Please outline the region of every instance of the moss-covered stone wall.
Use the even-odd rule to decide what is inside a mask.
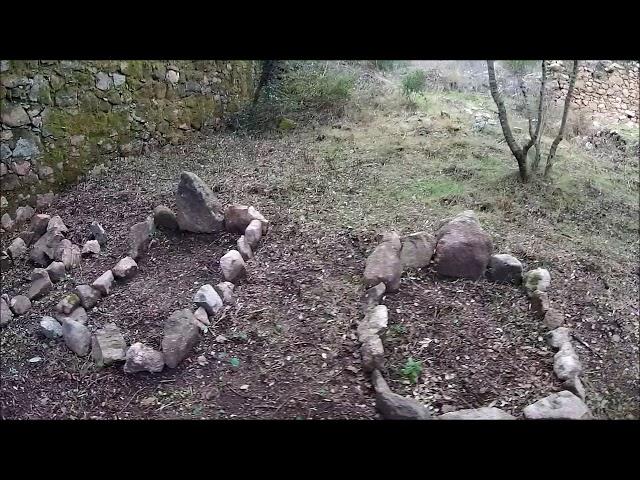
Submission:
[[[224,114],[235,111],[252,96],[257,63],[249,61],[71,61],[46,60],[24,61],[4,60],[0,62],[0,91],[1,111],[0,154],[1,210],[11,209],[24,204],[36,205],[38,195],[57,191],[109,157],[135,155],[146,149],[182,142],[191,132],[207,127],[219,127]]]

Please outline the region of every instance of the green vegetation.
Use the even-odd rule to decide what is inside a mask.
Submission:
[[[417,383],[422,372],[422,363],[419,361],[417,361],[410,357],[406,362],[404,366],[401,370],[402,377],[403,376],[413,384],[417,384]]]
[[[425,88],[426,83],[426,79],[425,74],[423,70],[414,70],[406,75],[402,80],[402,90],[404,95],[408,96],[413,93],[417,93],[421,91]]]

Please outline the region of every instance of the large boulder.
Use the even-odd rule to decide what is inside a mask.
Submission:
[[[254,220],[258,220],[261,224],[262,228],[262,233],[266,233],[269,223],[254,207],[235,204],[227,206],[224,213],[225,227],[226,231],[233,233],[237,233],[242,234],[250,223]]]
[[[396,233],[383,236],[383,241],[378,245],[367,259],[364,274],[364,283],[366,287],[371,287],[383,282],[386,287],[386,291],[391,293],[399,291],[400,285],[400,279],[402,272],[402,267],[400,259],[400,255],[401,243]]]
[[[188,309],[183,309],[174,312],[164,323],[164,335],[162,341],[162,349],[164,356],[166,365],[170,368],[174,368],[186,357],[199,341],[199,329],[196,324],[196,320],[192,312]]]
[[[241,254],[236,250],[231,250],[224,255],[220,260],[220,264],[224,279],[229,282],[234,283],[245,275],[246,271],[245,268],[245,264]]]
[[[419,232],[402,237],[402,246],[400,254],[400,258],[403,269],[412,268],[416,269],[426,267],[429,263],[433,255],[435,247],[435,240],[433,236],[426,232]]]
[[[438,274],[446,277],[461,278],[476,280],[483,276],[487,267],[492,251],[492,242],[490,237],[481,227],[472,211],[466,211],[451,220],[440,229],[436,236],[437,241],[435,253],[435,266]]]
[[[592,418],[589,410],[585,403],[578,397],[572,393],[566,390],[558,393],[554,393],[524,408],[523,413],[526,419],[556,419],[575,420],[588,419]]]
[[[144,371],[155,373],[161,372],[164,368],[165,362],[163,353],[155,350],[139,342],[136,342],[130,346],[126,353],[126,361],[124,367],[124,373],[134,373]]]
[[[145,221],[137,223],[130,228],[130,243],[129,256],[135,260],[138,260],[146,251],[152,239],[152,237],[155,231],[155,227],[153,217],[149,217]]]
[[[109,323],[97,331],[92,340],[92,348],[91,355],[95,362],[99,366],[106,366],[119,361],[125,361],[127,348],[126,342],[119,328],[114,323]]]
[[[439,416],[437,419],[444,420],[515,420],[515,417],[500,409],[495,407],[483,407],[475,409],[465,409],[447,413]]]
[[[500,283],[509,283],[519,285],[522,280],[522,263],[516,258],[507,254],[497,254],[491,256],[486,274],[489,280]]]
[[[391,391],[379,370],[374,370],[372,374],[372,381],[376,394],[376,408],[383,418],[389,420],[425,420],[430,419],[430,415],[427,409],[419,402],[413,399],[396,394]]]
[[[181,230],[197,233],[210,233],[224,230],[224,216],[221,205],[212,191],[198,176],[190,172],[181,172],[180,181],[178,187],[176,196],[177,218],[178,225]]]

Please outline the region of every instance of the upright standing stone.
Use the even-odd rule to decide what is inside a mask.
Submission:
[[[129,256],[136,260],[140,258],[146,251],[151,241],[153,233],[155,232],[155,228],[152,217],[148,217],[146,221],[137,223],[130,228],[130,245]]]
[[[400,259],[400,254],[401,244],[397,234],[383,237],[383,241],[378,245],[367,259],[364,274],[364,282],[366,287],[371,287],[376,285],[381,282],[385,284],[387,292],[393,293],[398,291],[400,287],[400,279],[402,271],[402,267]]]
[[[224,230],[224,218],[221,205],[212,191],[199,177],[190,172],[182,172],[176,195],[177,219],[180,230],[198,233],[212,233]]]
[[[31,300],[40,298],[48,293],[54,287],[51,281],[47,271],[41,268],[36,268],[32,273],[31,278],[32,282],[28,292],[27,297]]]
[[[196,324],[196,320],[192,313],[188,308],[174,312],[165,322],[164,327],[164,335],[162,341],[162,349],[164,356],[166,365],[170,368],[174,368],[186,357],[199,341],[199,329]]]
[[[91,340],[91,335],[87,327],[78,322],[68,319],[64,319],[62,326],[62,330],[65,343],[73,352],[80,356],[86,356],[89,352]]]
[[[53,262],[45,269],[49,274],[51,281],[55,283],[63,279],[66,271],[64,263],[60,262]]]
[[[245,261],[249,259],[253,258],[253,253],[251,248],[249,244],[246,240],[244,234],[237,240],[237,248],[239,252]]]
[[[220,259],[220,265],[225,281],[234,283],[245,275],[245,263],[240,253],[236,250],[231,250]]]
[[[229,232],[242,234],[250,223],[254,220],[258,220],[261,224],[263,234],[267,232],[269,222],[258,212],[255,208],[236,204],[232,204],[227,206],[224,213],[225,229]]]
[[[94,221],[90,226],[90,232],[92,237],[99,242],[100,246],[103,247],[107,244],[107,236],[105,231],[99,223]]]
[[[252,220],[249,224],[245,230],[244,235],[247,242],[251,247],[254,251],[257,246],[262,236],[262,225],[260,221],[256,220]]]
[[[105,272],[92,283],[92,287],[101,293],[101,295],[105,296],[109,294],[112,284],[114,280],[114,276],[111,270],[108,270]]]

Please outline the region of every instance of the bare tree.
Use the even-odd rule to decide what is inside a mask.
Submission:
[[[577,76],[578,68],[578,60],[573,60],[573,69],[570,76],[568,91],[565,99],[563,115],[558,133],[552,144],[546,161],[546,165],[544,174],[545,178],[549,177],[554,163],[553,163],[558,145],[562,141],[566,123],[570,107],[573,92]]]
[[[529,131],[530,137],[527,143],[521,147],[517,143],[512,133],[503,99],[499,91],[495,75],[494,60],[487,60],[489,83],[491,93],[498,110],[498,115],[504,136],[507,143],[518,164],[519,172],[522,182],[527,182],[529,178],[529,174],[527,160],[528,153],[530,149],[536,142],[540,134],[546,79],[546,64],[542,60],[542,76],[538,107],[537,111],[538,115],[534,131],[531,118],[529,118]]]

